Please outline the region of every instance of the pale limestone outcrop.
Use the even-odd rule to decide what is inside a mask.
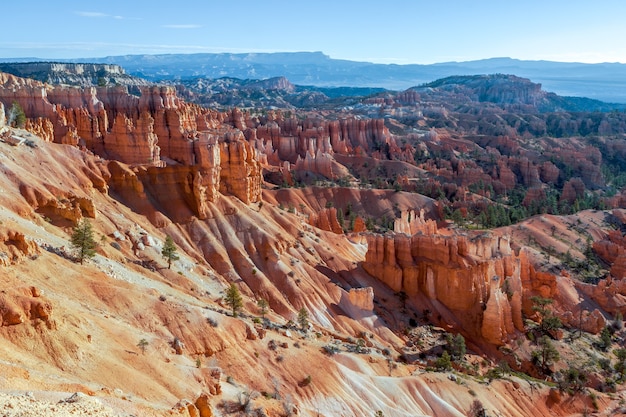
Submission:
[[[0,104],[0,132],[5,128],[6,124],[6,118],[4,105],[1,101]]]
[[[424,215],[425,213],[422,208],[417,214],[414,210],[409,210],[402,212],[400,218],[395,219],[394,224],[394,232],[412,235],[417,233],[434,234],[437,230],[436,221],[429,219],[425,219]]]

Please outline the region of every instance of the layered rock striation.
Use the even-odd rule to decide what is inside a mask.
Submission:
[[[424,298],[441,320],[476,338],[482,338],[491,344],[502,345],[517,330],[523,330],[522,311],[522,295],[524,282],[531,267],[524,256],[516,255],[511,249],[508,239],[484,234],[446,234],[433,230],[433,225],[422,221],[426,233],[382,235],[367,235],[368,249],[363,267],[368,273],[382,281],[396,292],[403,292],[411,299],[419,300]]]
[[[112,191],[126,197],[130,206],[145,206],[146,211],[154,211],[151,207],[138,201],[148,197],[167,202],[161,196],[178,196],[173,205],[183,203],[192,214],[204,219],[207,214],[207,203],[216,201],[221,193],[234,195],[246,203],[260,201],[262,176],[258,151],[249,144],[241,131],[227,122],[236,118],[231,114],[225,114],[186,103],[176,96],[175,88],[166,86],[141,86],[139,96],[131,94],[126,86],[77,88],[64,86],[53,86],[0,73],[0,102],[9,107],[15,101],[23,108],[28,119],[26,128],[49,141],[82,147],[103,157],[117,162],[110,164]],[[124,169],[120,164],[130,166]]]

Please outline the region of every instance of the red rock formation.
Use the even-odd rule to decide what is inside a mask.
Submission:
[[[368,152],[374,151],[374,156],[380,158],[390,157],[401,160],[413,160],[414,151],[411,147],[399,148],[382,120],[370,120],[345,119],[334,121],[328,121],[320,119],[308,119],[304,120],[276,118],[261,125],[248,120],[246,125],[254,127],[255,134],[247,133],[247,139],[254,139],[255,148],[267,155],[268,162],[278,166],[281,161],[288,161],[293,164],[296,171],[306,171],[321,175],[327,178],[335,179],[349,174],[345,168],[335,162],[333,155],[337,153],[346,155],[356,153],[358,149]],[[243,116],[239,114],[233,115],[235,127],[244,125]],[[379,150],[385,148],[384,156]]]
[[[367,287],[365,288],[353,288],[349,290],[348,295],[348,300],[352,306],[356,307],[362,310],[369,311],[373,311],[374,307],[374,293],[372,287]]]
[[[561,202],[566,202],[570,204],[573,204],[575,200],[579,198],[584,197],[585,187],[583,181],[579,178],[572,178],[565,183],[563,187],[561,196],[560,198]]]
[[[365,232],[367,229],[365,222],[359,215],[355,219],[353,229],[352,231],[355,233]]]
[[[236,137],[220,143],[220,191],[237,197],[246,204],[253,202],[257,202],[261,200],[261,181],[262,177],[260,164],[258,162],[255,151],[245,139],[241,133]]]
[[[129,164],[158,164],[160,161],[160,148],[157,146],[158,138],[154,131],[154,119],[146,112],[142,112],[140,117],[135,122],[127,117],[125,113],[118,113],[109,132],[104,136],[104,151],[109,158],[125,162]]]
[[[549,161],[546,161],[541,165],[540,170],[540,176],[541,180],[545,183],[552,184],[556,184],[560,173],[560,171],[556,165]]]
[[[493,344],[502,345],[515,329],[523,330],[521,297],[522,289],[522,273],[529,268],[522,257],[515,256],[511,251],[508,240],[484,235],[466,235],[416,234],[412,236],[399,235],[391,236],[367,235],[368,249],[363,267],[368,273],[384,282],[395,291],[403,291],[410,297],[425,296],[435,306],[442,306],[437,310],[447,320],[455,323],[474,337],[481,337]],[[505,285],[511,293],[511,300],[504,292]]]
[[[28,288],[8,289],[0,293],[0,327],[5,326],[19,325],[29,320],[42,320],[47,323],[51,320],[52,306],[49,301],[42,297],[37,289],[33,287]]]
[[[20,232],[9,230],[0,230],[0,265],[4,266],[8,266],[26,257],[35,256],[40,252],[38,245],[34,242],[28,239]]]
[[[316,213],[312,213],[309,218],[309,223],[313,226],[323,230],[330,231],[336,234],[343,234],[343,230],[341,226],[338,221],[337,214],[337,209],[333,207],[323,209]]]
[[[96,210],[93,202],[90,198],[84,197],[80,197],[64,191],[54,189],[53,187],[34,189],[23,184],[20,187],[20,192],[29,205],[41,214],[53,220],[60,219],[64,219],[76,224],[84,217],[96,218]]]
[[[527,158],[523,157],[516,160],[510,161],[516,163],[521,176],[522,182],[525,186],[530,188],[539,186],[541,183],[539,177],[539,171],[537,166]]]
[[[601,259],[610,264],[611,264],[610,271],[611,276],[618,279],[626,278],[626,235],[624,235],[618,230],[611,230],[604,239],[597,241],[593,243],[593,250]],[[619,218],[623,213],[616,209],[613,213]]]
[[[545,200],[546,196],[544,189],[537,187],[533,188],[529,188],[522,202],[523,206],[529,207],[530,205],[539,201]]]
[[[577,288],[583,293],[601,306],[604,310],[609,312],[614,315],[626,311],[626,279],[614,279],[610,277],[609,278],[602,280],[596,285],[581,283],[577,283]]]
[[[506,164],[505,159],[500,159],[498,162],[497,177],[502,183],[507,190],[510,190],[514,188],[516,184],[516,177],[514,173],[508,165]]]
[[[401,213],[401,217],[399,219],[395,219],[394,224],[394,232],[412,235],[417,233],[421,233],[429,235],[435,234],[437,230],[436,221],[430,219],[426,220],[424,216],[425,213],[423,209],[419,211],[419,216],[414,210],[409,210]]]
[[[134,173],[120,169],[121,165],[112,165],[113,177],[112,182],[118,191],[133,200],[144,198],[144,185],[149,191],[158,184],[184,185],[185,189],[178,204],[189,206],[201,219],[207,216],[206,202],[216,201],[219,192],[231,194],[248,203],[260,200],[261,169],[256,152],[237,130],[223,123],[227,116],[184,102],[177,97],[174,87],[143,87],[140,97],[129,95],[127,87],[93,88],[48,87],[35,81],[22,79],[5,74],[0,74],[0,102],[16,100],[22,105],[28,118],[27,127],[45,138],[60,143],[82,145],[102,156],[133,165],[149,165],[159,168],[176,163],[194,168],[180,168],[164,172],[164,179],[156,179],[156,172],[138,170]],[[247,122],[244,114],[235,109],[230,116],[234,124],[244,129]],[[51,197],[43,201],[36,201],[38,207],[51,206],[56,210],[60,208]],[[74,214],[54,213],[73,220],[79,216],[80,210]],[[142,212],[155,212],[143,203],[132,203],[146,206]]]
[[[6,124],[6,117],[5,112],[4,105],[1,101],[0,103],[0,132],[5,128]]]

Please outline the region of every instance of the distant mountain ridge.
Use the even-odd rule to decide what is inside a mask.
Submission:
[[[411,89],[421,94],[424,98],[435,99],[443,103],[451,103],[463,98],[478,103],[492,103],[511,110],[531,113],[560,111],[571,112],[590,112],[620,110],[624,109],[626,105],[606,103],[598,100],[582,97],[561,96],[554,93],[543,90],[541,84],[532,82],[528,79],[506,74],[488,74],[490,75],[452,76],[440,79]]]
[[[320,52],[299,52],[295,53],[246,53],[135,55],[116,56],[71,60],[75,62],[87,62],[117,64],[125,68],[129,74],[154,80],[204,76],[208,78],[230,77],[260,79],[284,76],[294,84],[315,86],[380,87],[395,90],[401,90],[453,75],[474,75],[500,73],[512,74],[530,79],[534,82],[541,83],[544,90],[567,96],[587,97],[608,102],[626,103],[626,64],[613,63],[599,64],[565,63],[546,61],[526,61],[508,58],[496,58],[465,62],[451,62],[428,65],[415,65],[377,64],[334,59]]]
[[[451,62],[426,65],[410,65],[380,64],[334,59],[320,52],[298,52],[294,53],[248,53],[131,55],[63,60],[58,62],[73,62],[115,64],[124,67],[129,74],[155,81],[201,77],[212,78],[231,77],[245,79],[262,79],[284,76],[294,84],[324,87],[375,87],[396,90],[402,90],[453,75],[474,75],[498,73],[512,74],[530,79],[534,82],[541,83],[544,89],[561,95],[587,97],[608,102],[626,103],[626,64],[612,63],[598,64],[565,63],[546,61],[525,61],[508,58],[496,58],[464,62]],[[40,59],[29,58],[25,59],[6,59],[2,61],[35,61]]]
[[[98,85],[103,86],[111,84],[117,84],[131,86],[137,86],[148,85],[151,83],[144,79],[127,74],[121,66],[113,64],[79,63],[55,62],[14,62],[12,63],[0,63],[0,72],[6,72],[21,77],[34,79],[43,82],[51,84],[65,84],[84,87],[94,86]]]
[[[380,64],[334,59],[320,52],[297,52],[293,53],[223,53],[140,55],[111,56],[100,58],[86,58],[58,61],[72,62],[114,64],[123,67],[128,74],[154,81],[165,80],[179,80],[202,77],[214,79],[228,77],[243,79],[264,79],[285,76],[292,84],[322,87],[371,87],[395,90],[403,90],[447,77],[461,75],[512,74],[541,84],[544,90],[563,96],[586,97],[611,103],[626,103],[626,64],[616,63],[591,64],[544,61],[527,61],[508,58],[495,58],[464,62],[450,62],[425,65],[414,65]],[[8,59],[1,61],[34,61],[38,58]]]
[[[527,61],[509,58],[494,58],[463,62],[448,62],[426,65],[377,64],[334,59],[320,52],[284,52],[280,53],[249,53],[128,55],[61,60],[57,62],[114,64],[123,67],[128,74],[153,81],[227,77],[243,79],[261,79],[284,77],[294,84],[321,87],[360,87],[383,88],[391,90],[404,90],[447,77],[461,75],[510,74],[526,78],[541,85],[544,90],[563,96],[586,97],[610,103],[626,103],[626,64],[616,63],[589,64],[546,61]],[[37,58],[1,59],[0,61],[10,62],[45,61]]]

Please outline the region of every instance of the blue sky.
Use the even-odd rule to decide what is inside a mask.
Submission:
[[[136,54],[223,52],[272,52],[321,51],[333,58],[384,63],[427,63],[470,60],[497,57],[574,62],[626,62],[626,1],[532,0],[521,1],[505,0],[413,0],[361,1],[239,0],[235,2],[224,0],[171,0],[167,1],[111,0],[98,2],[37,0],[24,2],[3,1],[0,9],[3,19],[0,40],[0,58],[35,57],[50,59]]]

